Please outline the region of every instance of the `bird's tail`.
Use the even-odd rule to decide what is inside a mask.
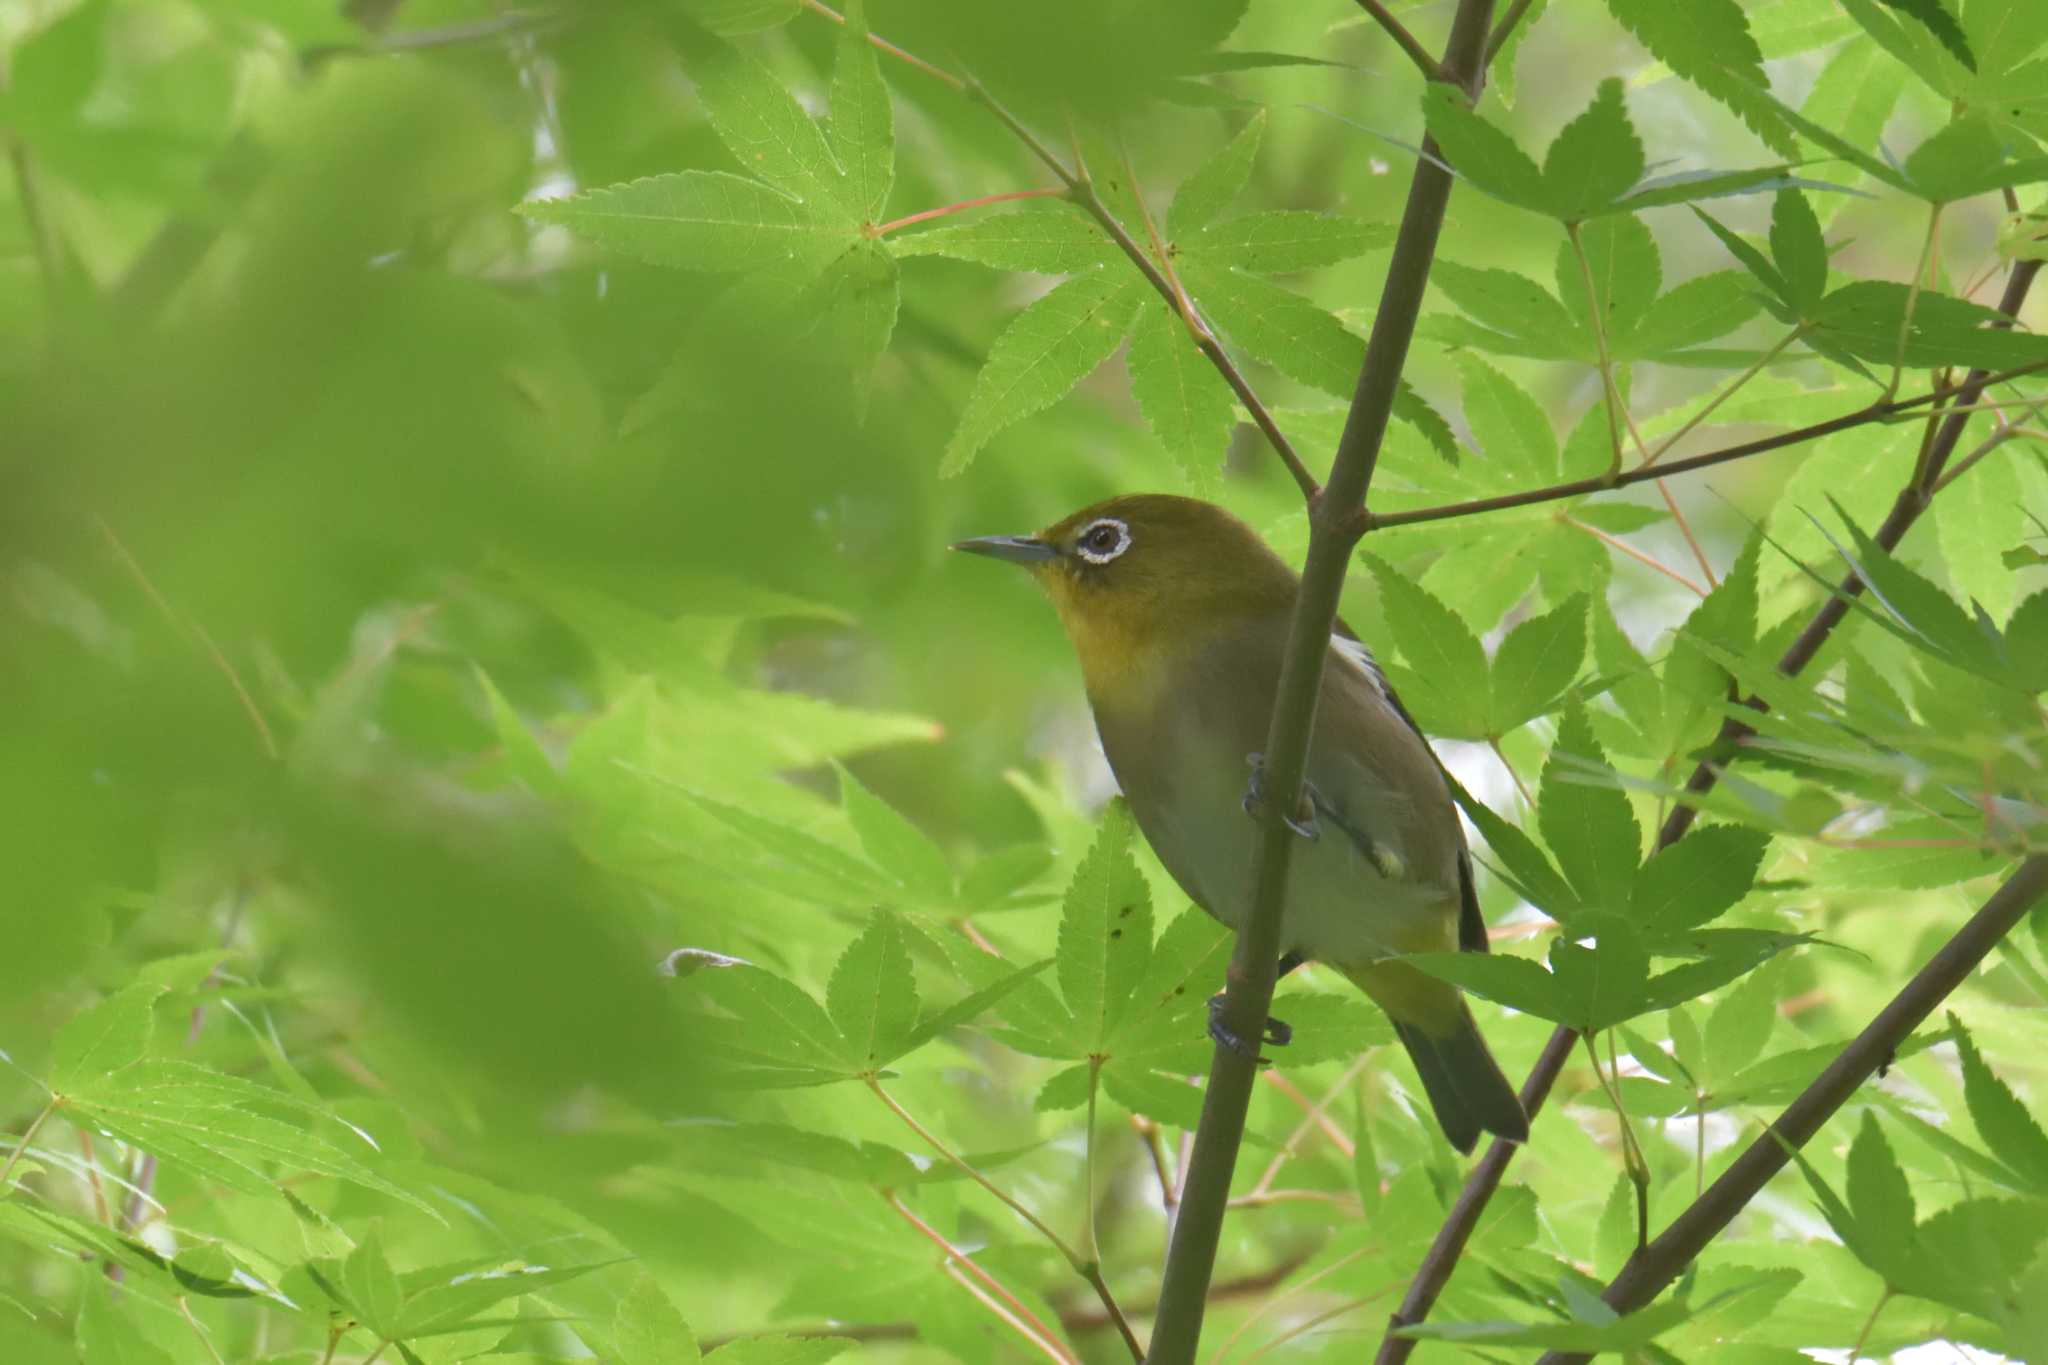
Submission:
[[[1467,1004],[1454,986],[1429,977],[1404,962],[1384,962],[1345,973],[1389,1013],[1398,1037],[1410,1055],[1445,1135],[1458,1152],[1470,1153],[1482,1131],[1517,1143],[1528,1139],[1528,1121],[1514,1089],[1488,1049]]]

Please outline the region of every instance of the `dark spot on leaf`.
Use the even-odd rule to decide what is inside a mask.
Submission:
[[[1172,990],[1171,994],[1175,996],[1179,996],[1184,994],[1186,989],[1184,986],[1177,986]]]
[[[1109,936],[1113,940],[1120,939],[1124,931],[1120,928],[1112,930]]]
[[[1118,918],[1126,918],[1134,911],[1135,905],[1127,904],[1119,909],[1118,914]]]

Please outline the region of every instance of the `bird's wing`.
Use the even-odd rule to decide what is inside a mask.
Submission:
[[[1344,811],[1343,824],[1360,825],[1369,840],[1392,842],[1414,876],[1437,881],[1458,897],[1458,946],[1466,951],[1488,951],[1486,927],[1476,896],[1470,857],[1440,760],[1362,642],[1340,618],[1332,635],[1332,663],[1326,670],[1310,779]],[[1376,821],[1390,826],[1383,836],[1372,829]],[[1373,851],[1360,847],[1370,860]],[[1398,724],[1381,723],[1389,716]]]

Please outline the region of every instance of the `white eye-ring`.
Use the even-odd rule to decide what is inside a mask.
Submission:
[[[1088,524],[1074,542],[1075,551],[1083,560],[1096,565],[1105,564],[1117,558],[1131,546],[1132,538],[1127,524],[1117,518],[1105,517]]]

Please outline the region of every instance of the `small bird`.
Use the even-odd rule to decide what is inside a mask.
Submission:
[[[1236,929],[1247,902],[1258,826],[1246,814],[1259,799],[1259,755],[1275,700],[1299,577],[1250,527],[1216,505],[1178,495],[1118,496],[1076,512],[1035,535],[974,538],[952,548],[1022,565],[1049,594],[1078,657],[1105,754],[1141,831],[1179,885],[1206,912]],[[1469,857],[1443,768],[1362,643],[1339,621],[1324,669],[1301,806],[1288,821],[1307,841],[1294,852],[1284,912],[1282,974],[1312,958],[1344,974],[1385,1010],[1411,1057],[1446,1136],[1460,1152],[1470,1152],[1482,1130],[1517,1142],[1527,1139],[1528,1120],[1457,989],[1397,959],[1410,951],[1488,950]],[[1212,1001],[1212,1034],[1243,1053],[1253,1051],[1217,1024]],[[1267,1041],[1284,1044],[1288,1030],[1274,1019]]]

